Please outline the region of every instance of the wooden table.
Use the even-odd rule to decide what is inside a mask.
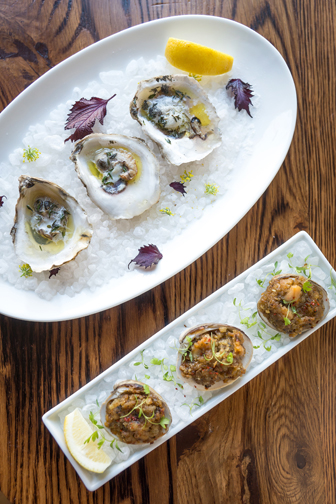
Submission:
[[[88,492],[41,421],[42,414],[68,396],[171,321],[270,252],[299,230],[307,230],[331,263],[336,264],[335,235],[336,218],[335,205],[335,21],[335,4],[332,0],[296,2],[288,0],[190,0],[186,1],[140,0],[1,0],[0,5],[0,103],[2,109],[39,76],[64,59],[96,41],[131,26],[154,19],[182,14],[206,14],[226,17],[243,23],[267,38],[282,54],[293,74],[298,96],[298,119],[292,146],[278,174],[262,197],[232,231],[196,262],[162,285],[123,305],[79,320],[57,323],[29,323],[0,316],[0,416],[1,420],[0,465],[0,489],[11,503],[161,503],[335,504],[335,457],[336,435],[335,408],[335,372],[336,366],[335,321],[329,323],[227,400],[94,493]],[[124,336],[118,342],[111,337],[116,329]]]

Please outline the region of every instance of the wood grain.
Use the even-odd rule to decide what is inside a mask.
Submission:
[[[226,17],[245,24],[267,38],[281,52],[293,75],[298,95],[298,118],[293,143],[280,171],[262,197],[232,231],[196,262],[160,286],[119,307],[78,320],[52,324],[21,322],[0,315],[0,416],[3,421],[0,447],[0,489],[11,503],[29,504],[56,503],[159,503],[335,504],[336,407],[335,386],[336,371],[335,321],[329,323],[224,402],[96,492],[88,492],[40,420],[42,414],[75,391],[150,336],[260,259],[301,229],[307,230],[332,264],[336,264],[335,235],[335,47],[336,4],[332,1],[296,0],[190,0],[186,1],[164,0],[3,0],[0,4],[0,104],[1,110],[33,81],[59,62],[94,42],[128,27],[154,19],[181,14],[205,14]]]

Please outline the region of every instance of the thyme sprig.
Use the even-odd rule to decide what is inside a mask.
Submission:
[[[261,279],[256,279],[256,281],[260,287],[264,287],[265,282],[268,276],[270,275],[274,276],[278,275],[283,271],[281,270],[277,270],[278,266],[278,262],[277,260],[274,264],[274,268],[272,272],[268,273],[263,280]]]
[[[204,400],[201,395],[200,397],[199,395],[198,399],[199,403],[197,403],[197,399],[193,400],[191,404],[185,403],[182,404],[182,406],[187,406],[189,408],[189,412],[192,417],[192,409],[195,407],[201,407],[202,404],[204,404]]]
[[[240,323],[244,325],[248,328],[250,328],[257,324],[257,311],[253,313],[251,317],[247,317],[249,316],[243,318],[241,315],[241,308],[245,311],[247,311],[251,309],[249,308],[242,308],[242,303],[241,300],[237,306],[236,302],[236,298],[234,298],[233,303],[238,309],[239,316],[240,320]]]

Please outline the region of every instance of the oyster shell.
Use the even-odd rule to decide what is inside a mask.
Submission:
[[[177,165],[202,159],[221,144],[221,134],[218,127],[219,119],[215,109],[204,90],[196,80],[185,75],[165,75],[140,82],[136,93],[130,105],[130,111],[132,118],[138,121],[145,133],[157,143],[163,154],[171,163]]]
[[[59,186],[51,182],[42,179],[21,175],[19,179],[19,198],[16,205],[14,224],[11,230],[11,234],[17,255],[24,261],[28,263],[33,271],[40,272],[59,267],[75,258],[80,251],[88,247],[93,233],[84,211],[75,199]]]
[[[84,185],[91,200],[112,219],[128,219],[141,214],[159,201],[160,191],[158,165],[155,157],[143,140],[127,136],[110,134],[91,134],[76,143],[70,159],[74,162],[78,176]]]
[[[251,361],[253,353],[253,345],[250,339],[244,332],[237,328],[226,324],[214,323],[208,323],[195,326],[184,331],[179,338],[180,346],[177,359],[177,374],[180,379],[191,384],[195,388],[201,390],[216,390],[227,386],[234,382],[245,372]],[[212,342],[211,331],[215,332],[219,330],[223,334],[224,339],[227,331],[234,332],[240,339],[234,339],[234,346],[231,350],[232,363],[228,359],[228,354],[225,362],[223,354],[226,350],[218,356],[216,351],[216,357],[213,357]],[[199,353],[199,357],[203,358],[207,350],[211,350],[212,354],[209,354],[205,360],[204,366],[199,368],[200,373],[198,376],[196,369],[192,369],[189,377],[181,371],[181,365],[188,360],[191,365],[197,361],[197,354],[191,361],[188,356],[189,352],[195,349],[194,344],[208,334],[210,334],[211,341],[205,343],[209,348],[199,346],[195,353]],[[216,370],[220,371],[218,361],[223,363],[222,372],[228,370],[228,373],[224,373],[222,378]],[[242,352],[242,347],[244,350],[244,354],[239,361],[235,356]],[[211,385],[206,386],[199,382],[202,381],[207,382]],[[213,361],[213,365],[209,365]],[[231,370],[231,377],[229,372]]]
[[[130,444],[135,444],[139,445],[152,443],[157,439],[167,433],[171,423],[172,417],[168,406],[159,394],[153,389],[147,385],[150,393],[146,394],[144,389],[145,385],[141,382],[132,380],[126,380],[115,385],[112,393],[101,406],[100,413],[101,422],[109,434],[115,436],[121,441]],[[128,415],[133,411],[134,406],[139,405],[148,398],[152,401],[148,406],[151,410],[148,414],[150,421],[145,418],[144,414],[139,415],[140,410],[135,409],[134,419]],[[113,412],[123,413],[115,422],[107,420],[107,415],[109,411],[109,406],[114,400],[118,400],[115,409],[111,409],[113,417]],[[163,412],[169,422],[165,427],[161,426],[159,422],[155,421],[157,415],[162,416]],[[126,414],[122,411],[125,404]],[[136,401],[131,397],[136,395]],[[128,419],[123,422],[121,420],[122,418]],[[111,429],[107,424],[114,426]],[[147,406],[143,404],[143,410]],[[153,417],[151,415],[153,408]]]
[[[324,288],[310,278],[311,289],[304,292],[302,285],[309,280],[301,275],[291,274],[281,274],[273,277],[270,282],[267,288],[262,294],[260,299],[257,304],[258,313],[261,319],[271,328],[294,337],[314,327],[325,318],[330,308],[330,304],[327,292]],[[288,319],[289,323],[285,323],[284,316]],[[283,282],[292,278],[293,282]]]

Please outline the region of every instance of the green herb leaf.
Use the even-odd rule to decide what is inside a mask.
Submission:
[[[291,324],[290,320],[286,317],[284,317],[285,326],[290,325]]]
[[[171,372],[175,372],[176,370],[176,366],[174,365],[170,365],[170,370]]]
[[[264,345],[264,348],[267,349],[265,350],[269,352],[271,350],[271,346],[268,347]]]
[[[150,375],[145,374],[145,378],[147,379],[150,379]]]
[[[202,396],[199,396],[199,400],[200,404],[203,404],[204,402],[204,398],[203,400]]]
[[[145,394],[148,394],[146,395],[150,394],[150,390],[148,385],[147,384],[143,384],[145,385],[143,386]]]
[[[96,400],[96,403],[99,408],[99,403],[97,398]]]
[[[167,426],[170,422],[168,418],[164,417],[160,420],[160,424],[165,430],[166,428],[166,424]]]
[[[260,348],[260,344],[259,346],[253,346],[254,349],[259,349]]]
[[[288,259],[290,259],[294,256],[293,255],[292,253],[288,253],[287,256]]]
[[[152,363],[150,364],[157,365],[161,365],[162,362],[163,361],[157,358],[152,358],[150,362]]]
[[[303,283],[302,288],[304,292],[308,292],[312,290],[312,285],[310,281],[308,280]]]
[[[137,366],[138,366],[142,364],[141,362],[137,362],[132,365]]]
[[[89,418],[90,421],[95,425],[97,424],[97,420],[95,420],[94,413],[93,415],[92,411],[90,411]]]

